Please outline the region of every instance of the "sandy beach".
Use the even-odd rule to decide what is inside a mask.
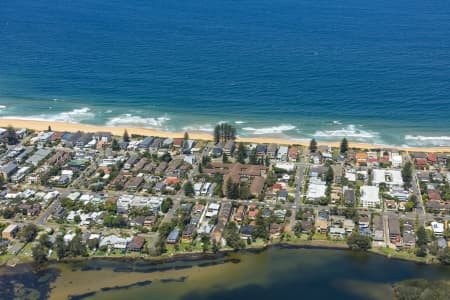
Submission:
[[[182,138],[185,132],[174,132],[164,131],[146,128],[126,127],[113,127],[64,122],[50,121],[15,119],[0,119],[0,127],[5,128],[9,126],[16,128],[24,128],[36,130],[47,130],[49,125],[55,131],[61,131],[74,132],[78,131],[89,132],[108,131],[117,136],[121,136],[125,129],[131,134],[177,138]],[[379,145],[354,142],[350,141],[349,144],[351,148],[368,149],[392,148],[407,151],[417,151],[437,153],[442,152],[450,152],[450,147],[398,147],[386,145]],[[238,141],[253,143],[274,143],[288,145],[295,144],[305,146],[310,145],[308,140],[302,141],[267,137],[259,137],[257,138],[238,138]],[[212,134],[197,132],[189,132],[190,138],[200,140],[213,140]],[[334,147],[339,147],[340,141],[330,142],[320,142],[319,140],[318,145],[328,145]]]

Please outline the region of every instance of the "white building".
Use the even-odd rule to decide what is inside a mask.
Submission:
[[[433,221],[432,223],[431,221],[431,227],[433,231],[433,233],[437,236],[442,236],[444,232],[444,224],[442,223],[437,222]]]
[[[360,197],[361,202],[361,206],[366,207],[375,207],[380,204],[379,192],[379,188],[376,186],[361,186],[360,190],[361,198]]]
[[[327,189],[326,183],[322,181],[317,180],[313,182],[312,182],[308,185],[308,189],[306,199],[309,201],[317,201],[321,198],[326,196],[326,187]]]
[[[288,153],[288,147],[286,146],[280,146],[277,153],[277,160],[280,161],[287,161]]]
[[[385,185],[390,187],[395,186],[403,186],[403,181],[402,177],[401,172],[400,170],[394,170],[378,169],[374,169],[373,172],[373,181],[372,181],[374,185],[379,186],[379,184],[385,184]]]
[[[392,153],[391,161],[392,163],[392,167],[397,168],[401,168],[402,166],[402,156],[400,154],[396,153]]]

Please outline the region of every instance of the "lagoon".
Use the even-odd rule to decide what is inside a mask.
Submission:
[[[125,299],[129,300],[138,299],[273,299],[281,295],[305,299],[390,299],[394,297],[392,284],[404,280],[418,278],[433,280],[450,280],[450,267],[419,264],[411,262],[389,259],[382,256],[366,253],[357,253],[345,250],[285,247],[278,246],[263,251],[232,253],[219,257],[210,257],[173,259],[160,263],[141,260],[95,259],[53,264],[46,270],[38,274],[29,273],[29,266],[20,266],[13,270],[2,269],[0,277],[1,289],[4,294],[1,298],[11,299],[15,290],[26,290],[16,288],[21,284],[30,289],[29,293],[40,294],[41,300],[48,297],[44,294],[49,293],[49,299],[66,299],[70,294],[75,299]]]

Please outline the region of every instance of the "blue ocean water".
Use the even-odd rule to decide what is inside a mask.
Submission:
[[[348,0],[337,1],[312,0],[155,0],[108,0],[18,0],[10,1],[2,0],[0,7],[0,117],[19,117],[98,124],[150,127],[167,130],[209,131],[219,121],[235,122],[241,136],[266,136],[299,139],[338,140],[346,135],[350,140],[398,145],[450,145],[450,0],[370,1]]]

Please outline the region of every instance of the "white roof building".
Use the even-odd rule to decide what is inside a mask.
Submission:
[[[316,201],[323,197],[325,197],[326,193],[326,183],[321,181],[314,181],[316,182],[312,182],[308,185],[307,196],[306,195],[307,200],[312,201]]]
[[[434,234],[437,236],[442,236],[444,232],[444,224],[442,223],[437,222],[433,221],[432,223],[431,221],[431,226]]]
[[[360,190],[361,198],[361,206],[366,207],[375,207],[380,204],[379,192],[379,188],[376,186],[361,186]]]
[[[384,184],[388,186],[403,186],[403,181],[402,177],[401,172],[400,170],[394,170],[378,169],[374,169],[373,172],[373,184],[377,186],[380,184]]]

